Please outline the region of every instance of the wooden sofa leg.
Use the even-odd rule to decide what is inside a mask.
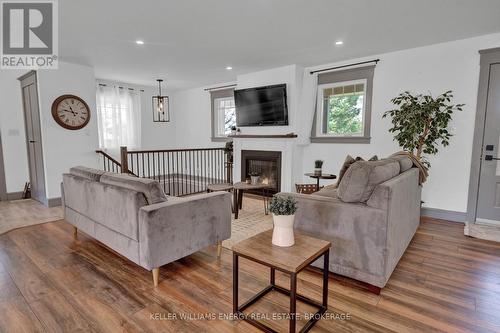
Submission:
[[[222,249],[222,243],[220,240],[217,244],[217,257],[219,258],[221,257]]]
[[[152,270],[153,278],[154,287],[157,287],[158,286],[159,276],[159,268],[155,268]]]
[[[77,239],[78,234],[78,230],[77,227],[73,227],[73,238],[76,239]]]

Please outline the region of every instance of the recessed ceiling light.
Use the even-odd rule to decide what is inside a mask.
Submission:
[[[144,41],[142,40],[136,40],[136,44],[141,45],[145,44],[144,43]]]
[[[343,45],[343,41],[339,40],[340,41],[337,41],[336,40],[335,45]]]
[[[228,66],[227,65],[226,70],[231,70],[234,68],[232,66]]]

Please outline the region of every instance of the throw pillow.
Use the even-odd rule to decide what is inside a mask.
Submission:
[[[362,158],[358,157],[357,156],[355,160],[351,155],[347,155],[343,164],[339,172],[338,176],[337,181],[335,184],[326,186],[326,188],[338,188],[339,185],[341,180],[345,173],[353,163],[354,163],[358,160],[362,160]]]
[[[347,171],[343,177],[338,189],[338,197],[345,202],[366,202],[370,197],[373,191],[377,185],[386,181],[398,175],[400,170],[399,162],[389,159],[385,159],[378,161],[359,161],[354,163]]]

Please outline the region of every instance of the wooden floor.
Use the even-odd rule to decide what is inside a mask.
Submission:
[[[255,328],[240,320],[219,319],[219,315],[231,313],[232,286],[231,251],[224,249],[221,260],[217,259],[214,247],[162,267],[159,288],[153,289],[151,274],[108,250],[95,241],[81,235],[78,241],[73,241],[71,226],[62,221],[18,229],[0,236],[0,332],[25,332],[36,331],[61,332],[256,332]],[[330,278],[329,318],[320,320],[311,332],[433,332],[437,331],[456,332],[500,332],[500,244],[463,237],[461,224],[430,220],[424,220],[409,248],[380,295],[371,294],[345,279],[334,277]],[[246,298],[266,285],[268,271],[261,266],[240,259],[240,295]],[[299,274],[299,292],[311,297],[320,299],[322,277],[317,272],[307,271]],[[258,313],[286,313],[288,302],[285,296],[271,294],[251,309]],[[287,331],[287,321],[263,319],[279,331]],[[277,273],[278,284],[287,285],[288,279]],[[300,303],[297,310],[302,313],[311,309]],[[198,316],[185,319],[190,314]]]
[[[5,201],[0,201],[0,234],[2,234],[16,228],[62,219],[63,215],[61,207],[55,207],[49,208],[38,202],[32,199],[21,199],[23,200]]]

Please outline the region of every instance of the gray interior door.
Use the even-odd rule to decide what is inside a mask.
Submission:
[[[42,143],[41,138],[40,117],[37,87],[36,76],[36,72],[32,72],[20,79],[21,83],[24,114],[28,155],[31,190],[31,197],[45,204],[47,203],[46,197],[43,160]]]
[[[484,222],[500,222],[500,155],[499,151],[500,141],[500,63],[490,64],[489,76],[489,80],[486,109],[486,114],[484,132],[483,149],[481,165],[476,220]]]

